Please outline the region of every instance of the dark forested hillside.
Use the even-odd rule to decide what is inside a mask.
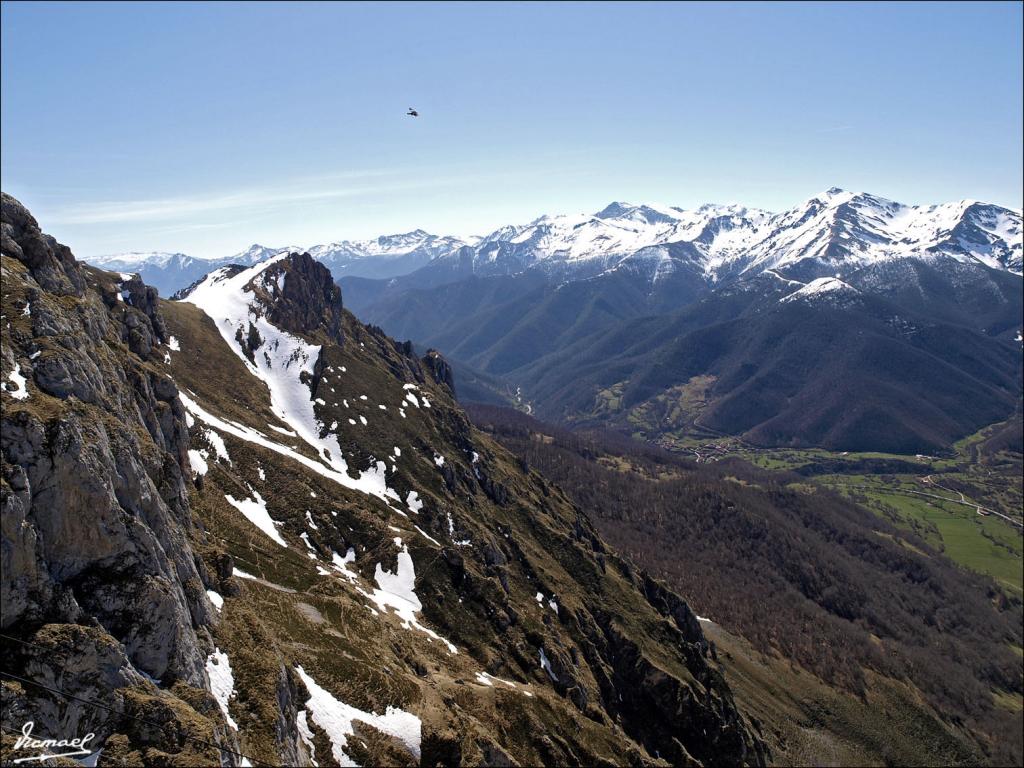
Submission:
[[[1021,645],[1021,603],[984,578],[962,571],[922,541],[795,474],[771,474],[736,460],[701,466],[617,435],[571,433],[543,424],[518,412],[487,406],[471,406],[471,418],[517,454],[521,461],[551,477],[592,517],[603,536],[638,563],[685,595],[698,613],[747,638],[763,653],[777,653],[833,685],[870,698],[867,670],[913,682],[949,726],[972,729],[990,760],[1020,763],[1020,715],[993,705],[993,691],[1022,692],[1021,660],[1010,647]]]
[[[905,259],[870,265],[839,280],[824,277],[807,284],[769,272],[711,288],[689,271],[677,270],[653,282],[625,264],[584,281],[546,284],[536,272],[464,280],[439,286],[414,288],[406,281],[382,284],[343,281],[358,314],[396,336],[436,347],[461,368],[505,382],[494,389],[515,392],[543,419],[558,423],[630,429],[653,441],[672,441],[703,431],[738,436],[755,445],[908,453],[945,451],[954,442],[1012,413],[1021,382],[1020,344],[1013,340],[1021,318],[1020,277],[1008,272],[949,259]]]

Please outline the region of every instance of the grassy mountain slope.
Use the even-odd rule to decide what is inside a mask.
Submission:
[[[327,660],[349,653],[380,669],[409,670],[384,687],[402,707],[438,714],[449,736],[437,737],[435,760],[457,755],[462,762],[488,761],[488,751],[499,749],[520,762],[615,760],[645,748],[675,761],[716,759],[713,747],[697,747],[689,725],[678,723],[662,733],[651,715],[681,680],[711,686],[710,669],[689,668],[691,651],[680,657],[672,626],[633,586],[630,575],[614,562],[576,509],[536,474],[526,475],[504,451],[471,429],[445,386],[425,375],[422,364],[401,347],[345,315],[337,335],[308,334],[324,344],[312,395],[325,401],[318,412],[324,424],[337,422],[341,447],[351,466],[368,466],[388,456],[388,483],[404,501],[414,490],[419,503],[396,506],[340,489],[222,434],[232,464],[212,461],[194,505],[226,552],[247,571],[279,587],[293,589],[322,616],[356,614],[342,633],[350,638],[381,637],[353,648],[330,632],[302,641],[323,657],[317,662],[282,641],[275,651],[343,681]],[[264,432],[274,420],[260,386],[239,387],[247,378],[241,360],[222,349],[223,341],[207,318],[185,303],[167,306],[168,323],[189,355],[171,353],[175,379],[203,408]],[[414,562],[424,624],[461,650],[454,656],[428,635],[390,626],[361,607],[357,583],[372,584],[378,569],[394,570],[395,538],[401,538]],[[292,547],[267,561],[268,540],[239,517],[224,498],[250,494],[247,483],[266,500],[266,509]],[[357,580],[319,575],[316,570],[352,546]],[[478,676],[485,671],[533,693],[500,696]],[[653,693],[635,674],[656,668],[669,676]],[[553,669],[553,680],[537,660],[542,648]],[[630,655],[629,672],[616,668],[618,654]],[[708,715],[683,704],[706,729]],[[510,700],[530,706],[509,717]],[[240,585],[249,604],[253,587],[246,581]],[[628,694],[619,688],[628,678],[636,688]],[[424,407],[411,405],[407,396],[413,391]],[[740,732],[728,731],[717,738],[734,739]],[[642,652],[631,636],[645,638]],[[224,615],[233,615],[229,596]],[[547,604],[557,596],[557,612]]]

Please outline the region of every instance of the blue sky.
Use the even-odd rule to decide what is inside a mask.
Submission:
[[[83,256],[128,250],[175,250],[208,257],[232,254],[253,242],[302,245],[409,230],[478,234],[545,213],[598,210],[611,200],[652,201],[687,207],[707,202],[739,202],[778,211],[831,186],[868,191],[912,204],[971,198],[1022,206],[1022,4],[981,4],[500,4],[54,4],[3,2],[2,7],[2,186],[33,210],[43,227]],[[409,105],[422,111],[417,121],[403,115]]]

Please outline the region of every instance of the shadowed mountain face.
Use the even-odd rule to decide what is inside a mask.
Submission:
[[[852,287],[860,282],[853,279],[841,288],[797,296],[746,291],[729,295],[714,295],[677,313],[632,321],[575,343],[531,364],[523,373],[538,413],[571,422],[600,422],[641,431],[650,438],[692,426],[741,437],[757,445],[819,446],[839,450],[877,450],[906,453],[940,450],[959,438],[1011,414],[1019,397],[1020,345],[1006,336],[993,338],[984,331],[911,311]],[[1007,314],[1020,311],[1020,298],[1010,283],[998,292],[999,279],[989,282]],[[989,322],[997,328],[1006,324],[1002,317]]]
[[[138,278],[86,267],[45,234],[17,200],[3,196],[2,507],[4,667],[29,682],[2,681],[5,729],[32,718],[41,734],[93,731],[104,762],[131,764],[473,764],[763,764],[769,756],[756,727],[741,714],[692,610],[677,595],[618,557],[601,541],[584,512],[559,489],[472,426],[453,398],[451,369],[436,352],[423,358],[347,313],[329,271],[307,254],[282,252],[262,261],[217,269],[177,302],[164,302]],[[102,710],[67,696],[106,702]]]

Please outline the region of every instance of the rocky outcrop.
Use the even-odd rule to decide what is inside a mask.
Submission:
[[[447,387],[454,396],[455,392],[454,374],[451,366],[443,356],[436,349],[428,349],[426,354],[422,360],[423,363],[434,380],[434,381]]]
[[[262,293],[269,294],[264,300],[268,308],[267,316],[271,323],[284,330],[300,335],[306,334],[312,329],[322,328],[335,343],[342,343],[341,329],[343,320],[343,308],[340,288],[335,284],[329,270],[306,253],[294,253],[270,266],[259,277],[260,284],[254,287],[258,297]]]
[[[67,249],[41,233],[35,221],[17,201],[3,195],[3,309],[7,322],[0,356],[5,381],[15,368],[26,379],[22,396],[4,390],[0,444],[0,509],[2,560],[0,624],[6,634],[24,638],[58,638],[61,651],[40,658],[40,674],[59,668],[61,689],[98,692],[136,685],[146,676],[168,687],[178,682],[203,689],[207,685],[204,664],[210,642],[206,628],[214,619],[191,542],[196,535],[188,500],[188,431],[176,384],[156,367],[157,347],[168,338],[155,292],[136,278],[118,281],[114,275],[78,266]],[[89,713],[66,705],[49,712],[29,689],[39,731],[59,733],[79,727],[74,719]],[[99,733],[104,724],[90,721],[88,725]]]
[[[652,754],[659,755],[675,765],[718,764],[722,765],[765,764],[768,756],[762,741],[748,732],[720,673],[709,664],[697,646],[679,636],[677,642],[687,658],[687,668],[700,685],[693,686],[659,668],[643,652],[639,645],[618,626],[612,617],[597,610],[594,615],[599,632],[589,631],[593,644],[586,647],[589,653],[597,652],[610,675],[601,682],[607,708],[616,714],[625,729]]]
[[[18,259],[25,264],[36,283],[45,290],[60,295],[81,296],[86,285],[81,269],[67,247],[56,242],[54,238],[42,233],[35,219],[21,203],[5,193],[0,193],[0,240],[4,253]]]

